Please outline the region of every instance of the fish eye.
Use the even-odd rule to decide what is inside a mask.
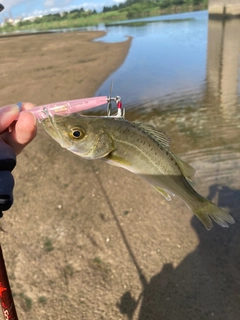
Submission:
[[[75,127],[71,129],[69,133],[70,138],[75,139],[73,140],[78,140],[83,138],[85,134],[85,133],[82,128],[76,127]]]

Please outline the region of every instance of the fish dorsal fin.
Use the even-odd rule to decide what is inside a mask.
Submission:
[[[171,139],[162,131],[155,129],[153,126],[139,122],[134,122],[133,124],[141,130],[153,138],[154,140],[158,142],[165,147],[169,149],[171,141]],[[192,181],[193,178],[195,173],[195,169],[190,165],[182,160],[176,156],[172,154],[173,157],[177,163],[184,177],[191,181]]]
[[[155,129],[153,126],[139,122],[133,122],[134,125],[144,132],[150,136],[155,140],[161,144],[165,147],[168,148],[170,147],[171,139],[167,136],[166,136],[165,132]]]
[[[192,181],[195,173],[195,169],[190,165],[176,156],[174,154],[174,159],[175,159],[182,172],[182,173],[184,176],[186,178],[191,181]]]

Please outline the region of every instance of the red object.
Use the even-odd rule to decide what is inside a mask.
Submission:
[[[6,269],[1,246],[0,244],[0,301],[3,313],[4,319],[7,320],[18,320],[18,318],[15,307],[9,282]]]
[[[120,100],[117,104],[118,109],[121,109],[122,107],[122,102]]]

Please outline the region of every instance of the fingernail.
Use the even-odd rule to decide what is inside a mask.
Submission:
[[[8,105],[2,108],[1,107],[1,112],[4,113],[18,113],[20,110],[19,106],[16,104],[10,104],[12,105]]]
[[[13,105],[8,105],[0,108],[0,127],[2,131],[2,128],[6,129],[11,123],[12,122],[17,119],[17,117],[19,113],[19,106],[16,104],[11,104]]]
[[[34,119],[34,125],[36,125],[37,121],[36,117],[31,113]],[[30,113],[30,112],[29,111],[29,113]]]
[[[22,102],[18,102],[17,105],[19,107],[19,111],[21,111],[22,107]]]

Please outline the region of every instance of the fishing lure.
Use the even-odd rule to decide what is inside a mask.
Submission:
[[[32,109],[21,111],[22,112],[30,112],[40,121],[49,117],[50,114],[51,116],[58,115],[67,115],[75,113],[97,107],[102,105],[107,104],[107,117],[124,118],[125,116],[125,108],[122,107],[122,102],[120,96],[117,96],[113,98],[110,95],[109,97],[105,96],[100,96],[98,97],[94,97],[74,100],[57,102],[49,104],[38,106]],[[112,105],[112,100],[117,105],[118,111],[115,115],[111,115]],[[18,105],[21,109],[21,102],[19,102]]]
[[[107,103],[107,96],[102,96],[98,97],[94,97],[74,100],[57,102],[49,104],[38,106],[32,109],[21,111],[22,112],[31,112],[38,120],[42,120],[48,117],[49,114],[54,115],[66,115],[77,112],[90,109]],[[18,105],[21,109],[21,102],[19,102]]]

